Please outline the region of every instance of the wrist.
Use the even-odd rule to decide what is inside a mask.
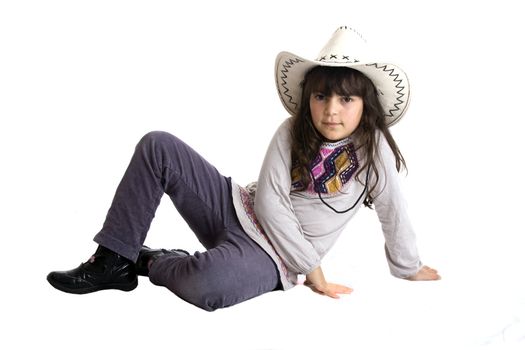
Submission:
[[[326,287],[327,283],[324,277],[323,271],[322,270],[320,266],[316,267],[313,271],[306,275],[306,284],[316,287],[318,289],[323,289]]]

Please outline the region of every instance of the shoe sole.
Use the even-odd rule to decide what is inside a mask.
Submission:
[[[47,279],[50,284],[55,288],[61,291],[72,294],[85,294],[105,290],[115,289],[127,292],[134,290],[138,285],[138,279],[136,279],[130,283],[123,284],[119,283],[111,283],[102,285],[83,288],[74,289],[68,288],[56,283],[48,277]]]

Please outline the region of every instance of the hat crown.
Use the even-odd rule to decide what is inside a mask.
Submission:
[[[366,59],[366,53],[367,49],[366,45],[366,41],[361,34],[351,27],[345,26],[340,26],[334,33],[328,42],[319,53],[316,61],[330,63],[359,63]]]

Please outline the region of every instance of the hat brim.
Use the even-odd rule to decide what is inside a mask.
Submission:
[[[309,60],[289,52],[283,51],[277,55],[275,65],[275,81],[279,96],[286,110],[292,115],[297,113],[300,103],[302,91],[302,84],[305,74],[311,69],[316,66],[347,67],[360,71],[368,77],[373,83],[377,90],[379,100],[385,112],[385,121],[388,126],[394,125],[402,118],[408,107],[410,100],[410,87],[408,78],[404,71],[396,65],[389,63],[365,62],[334,62]]]

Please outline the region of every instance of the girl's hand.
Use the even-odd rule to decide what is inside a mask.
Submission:
[[[313,291],[319,294],[328,296],[335,299],[339,299],[341,294],[350,294],[353,290],[353,289],[343,285],[335,284],[331,283],[327,283],[322,286],[316,286],[307,280],[303,284],[308,287]]]
[[[441,279],[441,277],[436,270],[425,265],[414,275],[406,278],[407,280],[414,281],[426,281],[437,280]]]
[[[323,272],[321,266],[319,266],[313,270],[313,271],[306,275],[306,279],[304,285],[308,287],[313,291],[319,294],[328,296],[332,298],[338,299],[340,294],[349,294],[353,291],[351,288],[341,285],[329,283],[325,280]]]

